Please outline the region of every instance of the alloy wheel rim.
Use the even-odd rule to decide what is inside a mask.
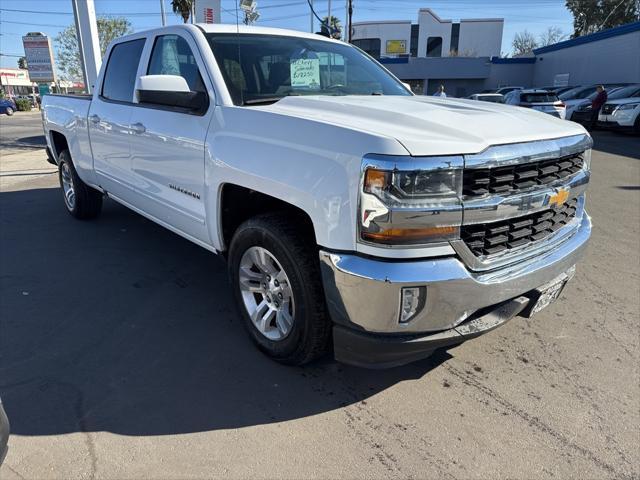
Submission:
[[[69,210],[73,210],[75,206],[75,191],[74,187],[73,180],[70,169],[67,163],[63,162],[61,166],[61,177],[63,190],[64,194],[65,204]]]
[[[287,337],[293,328],[295,307],[294,298],[289,279],[283,268],[273,254],[263,247],[253,246],[246,250],[241,259],[239,267],[239,277],[240,289],[244,306],[253,324],[262,335],[272,341],[280,341]]]

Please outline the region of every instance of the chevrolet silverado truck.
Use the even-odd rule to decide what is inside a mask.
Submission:
[[[109,46],[91,97],[47,95],[43,102],[43,121],[51,161],[58,165],[64,206],[77,219],[92,219],[98,215],[106,196],[210,251],[225,256],[233,294],[248,333],[259,349],[282,363],[301,365],[331,350],[338,361],[365,367],[391,367],[426,357],[437,349],[451,347],[491,330],[517,316],[531,316],[558,298],[584,251],[592,229],[585,207],[585,191],[589,180],[592,139],[582,127],[530,109],[458,99],[417,96],[376,61],[354,46],[321,36],[277,29],[196,24],[167,27],[121,37]]]

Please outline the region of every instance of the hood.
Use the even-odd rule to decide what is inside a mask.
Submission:
[[[627,104],[640,103],[640,97],[631,97],[629,98],[620,99],[614,100],[609,100],[605,103],[607,104],[618,105]]]
[[[564,121],[530,109],[479,101],[421,96],[289,96],[269,106],[256,107],[276,113],[324,122],[395,139],[403,145],[410,154],[416,156],[478,153],[492,145],[505,144],[556,138],[586,133],[584,128],[576,123]],[[366,152],[383,154],[386,152]]]

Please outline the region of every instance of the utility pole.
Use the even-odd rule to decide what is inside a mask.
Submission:
[[[163,27],[166,26],[166,18],[164,4],[164,0],[160,0],[161,19],[162,25]]]
[[[348,6],[348,19],[347,23],[348,29],[348,33],[347,37],[348,43],[352,43],[352,27],[353,5],[353,0],[347,0]]]
[[[94,0],[71,0],[73,8],[75,24],[81,63],[82,67],[85,86],[87,93],[91,93],[96,82],[101,63],[101,56],[95,11]]]
[[[332,35],[331,20],[331,0],[328,0],[328,8],[327,21],[329,34]]]
[[[314,22],[313,5],[313,1],[315,0],[310,0],[311,7],[310,12],[310,33],[314,33]]]

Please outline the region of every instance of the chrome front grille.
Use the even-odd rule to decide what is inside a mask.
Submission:
[[[463,178],[463,194],[465,198],[475,198],[493,194],[505,195],[540,186],[545,186],[566,178],[580,171],[584,165],[583,155],[578,154],[550,160],[491,168],[477,168],[465,170]]]
[[[557,207],[544,210],[531,214],[486,224],[464,225],[461,230],[461,236],[466,245],[475,256],[485,256],[492,255],[515,249],[546,238],[571,222],[576,215],[578,202],[578,198],[574,198]]]
[[[480,153],[464,157],[463,187],[462,192],[463,217],[460,239],[450,243],[470,270],[476,271],[491,270],[544,253],[570,237],[582,218],[584,210],[584,194],[590,177],[589,166],[592,142],[587,134],[550,140],[493,146]]]

